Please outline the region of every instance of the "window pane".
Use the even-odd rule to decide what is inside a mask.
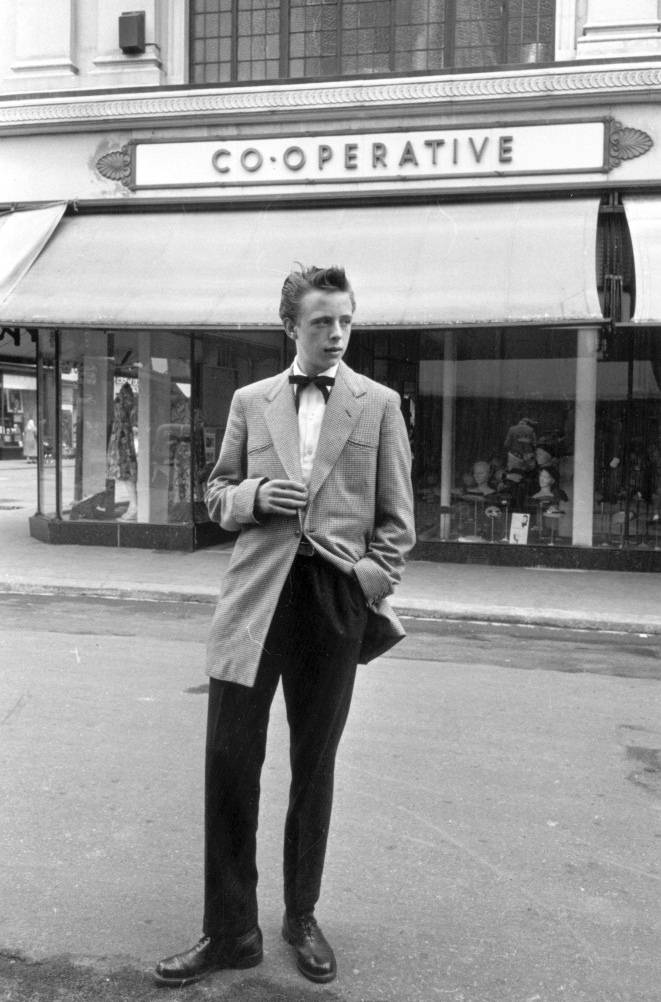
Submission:
[[[376,22],[376,9],[385,6],[381,3],[375,3],[363,2],[358,5],[358,23],[361,28],[373,27]]]
[[[38,485],[39,505],[39,513],[50,517],[56,514],[55,446],[55,428],[58,417],[56,413],[55,366],[55,334],[51,331],[39,331],[39,357],[37,371],[38,399],[37,443],[39,466],[39,481]]]
[[[62,517],[71,520],[155,523],[178,523],[191,521],[192,500],[201,500],[199,486],[193,486],[192,454],[195,447],[191,410],[190,340],[188,336],[154,332],[64,332],[61,336],[60,361],[61,383]]]
[[[503,61],[503,43],[504,15],[501,0],[473,0],[469,3],[457,5],[455,25],[455,43],[454,66],[487,66],[497,64]]]
[[[191,61],[190,74],[192,82],[216,83],[228,79],[231,73],[231,32],[232,28],[231,11],[231,0],[195,0],[191,5]]]
[[[196,366],[198,374],[199,398],[195,416],[198,428],[202,433],[201,449],[197,453],[195,469],[197,482],[203,487],[219,453],[228,418],[231,400],[235,390],[247,384],[276,374],[281,371],[285,363],[283,355],[283,335],[270,332],[244,331],[241,335],[217,333],[210,333],[198,336],[196,340]],[[194,504],[195,521],[207,521],[208,517],[205,506]]]
[[[358,5],[355,3],[345,3],[342,10],[342,25],[343,29],[354,29],[358,27]]]
[[[597,358],[597,405],[595,439],[595,493],[593,537],[595,545],[654,547],[660,546],[661,521],[661,356],[656,335],[651,329],[633,332],[609,333],[600,343]]]
[[[507,30],[507,62],[540,62],[552,60],[554,55],[555,7],[553,0],[512,0],[509,7]]]
[[[418,529],[422,539],[451,539],[468,542],[510,540],[512,527],[521,526],[528,544],[572,544],[574,500],[573,476],[577,332],[502,330],[494,331],[432,332],[419,337],[418,390],[414,444]],[[452,442],[443,432],[445,425],[452,430]]]
[[[458,67],[487,67],[502,64],[553,60],[556,0],[464,0],[289,0],[289,37],[282,43],[280,35],[280,0],[237,0],[234,8],[231,0],[193,0],[191,7],[191,80],[208,82],[229,79],[232,71],[232,55],[222,43],[237,38],[237,51],[233,54],[240,65],[236,79],[255,80],[279,76],[282,44],[289,57],[288,75],[306,76],[397,71],[435,71],[447,65]],[[447,26],[452,25],[452,37],[447,38]],[[235,8],[236,24],[231,22]],[[206,48],[198,43],[208,41]]]
[[[301,33],[306,31],[306,10],[302,9],[293,9],[290,13],[290,31],[293,33]]]
[[[337,0],[330,3],[322,3],[318,0],[311,0],[298,10],[292,6],[290,14],[290,75],[308,76],[337,74],[338,70],[337,57]]]
[[[335,57],[321,57],[318,61],[319,70],[318,71],[319,75],[326,76],[330,76],[337,73],[337,62]]]
[[[431,70],[443,68],[445,56],[444,46],[445,4],[444,0],[425,0],[414,5],[397,1],[395,8],[396,25],[395,44],[395,64],[393,68],[401,71],[412,70]]]

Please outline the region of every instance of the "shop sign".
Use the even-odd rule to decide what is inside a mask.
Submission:
[[[133,190],[213,187],[244,189],[261,186],[290,187],[317,185],[333,188],[348,185],[417,185],[457,178],[476,179],[606,171],[649,150],[653,142],[647,134],[610,119],[591,121],[473,128],[238,138],[227,136],[215,139],[131,142],[120,150],[106,153],[97,160],[96,167],[103,176],[120,181]]]

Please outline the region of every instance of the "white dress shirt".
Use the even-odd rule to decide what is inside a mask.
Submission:
[[[300,463],[305,485],[309,486],[326,405],[323,394],[316,385],[311,384],[300,390],[298,417]],[[315,375],[335,377],[339,366],[338,362],[326,370]],[[293,374],[306,376],[295,357],[292,370]],[[292,393],[297,388],[292,385]]]

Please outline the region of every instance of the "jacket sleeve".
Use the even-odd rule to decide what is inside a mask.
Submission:
[[[406,556],[415,542],[413,494],[411,480],[411,455],[407,432],[398,396],[392,393],[388,398],[381,424],[378,455],[374,527],[366,553],[354,564],[354,571],[369,604],[376,604],[391,593],[401,577]]]
[[[247,421],[240,393],[236,392],[232,399],[227,424],[218,459],[209,477],[205,492],[205,500],[211,520],[219,523],[222,528],[231,532],[240,530],[243,525],[259,524],[254,514],[256,493],[264,478],[247,478]]]

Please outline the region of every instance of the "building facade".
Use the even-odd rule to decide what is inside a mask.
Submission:
[[[29,421],[36,430],[40,504],[29,530],[43,541],[192,549],[220,539],[202,504],[205,479],[218,452],[233,390],[285,367],[292,353],[277,316],[280,285],[294,262],[345,264],[359,301],[347,362],[399,391],[412,445],[419,542],[414,555],[425,559],[659,570],[661,559],[661,302],[655,275],[661,262],[661,21],[656,0],[284,0],[153,0],[128,13],[117,0],[4,0],[5,30],[0,40],[0,366],[2,377],[2,449],[20,455]]]

